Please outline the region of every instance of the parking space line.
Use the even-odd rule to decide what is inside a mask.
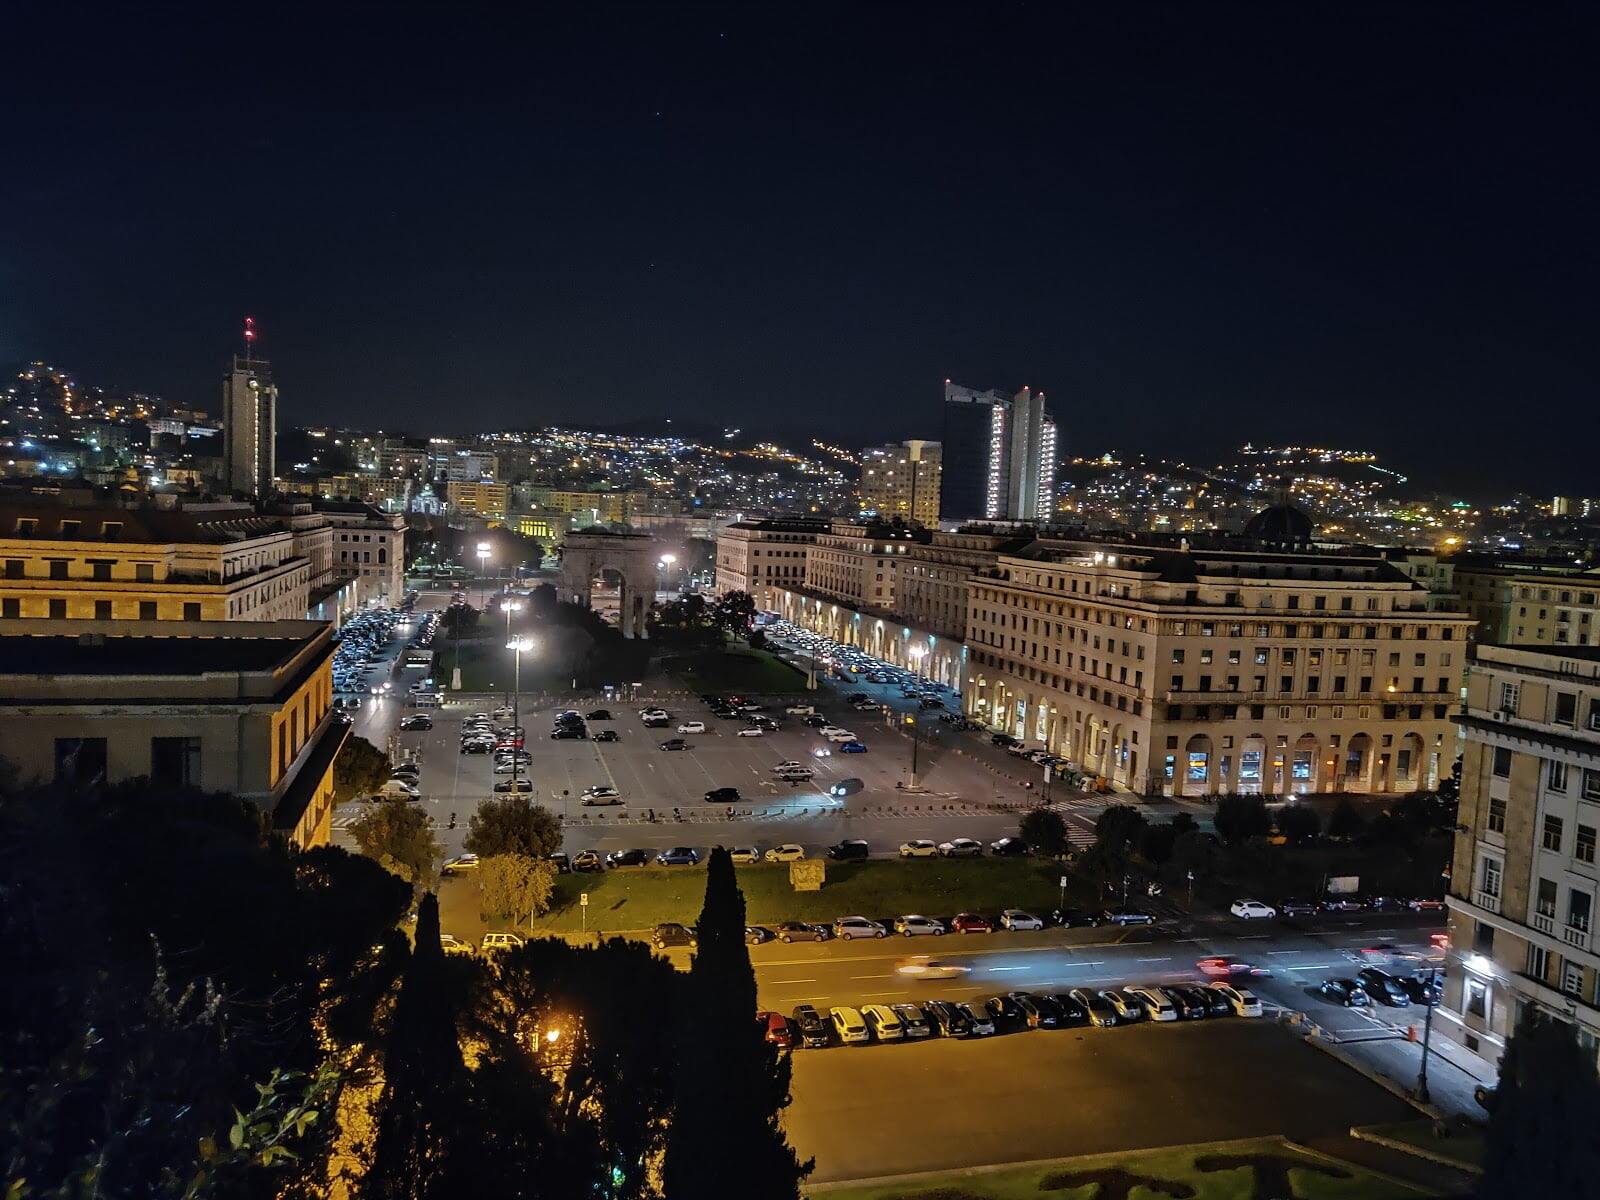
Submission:
[[[1153,958],[1138,958],[1136,961],[1143,963],[1158,962],[1166,962],[1171,961],[1171,956],[1163,956],[1165,957]]]

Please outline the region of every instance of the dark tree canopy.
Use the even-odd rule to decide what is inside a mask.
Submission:
[[[1600,1089],[1593,1050],[1580,1047],[1571,1024],[1543,1012],[1531,1003],[1507,1045],[1486,1140],[1485,1171],[1477,1193],[1481,1200],[1522,1200],[1526,1197],[1574,1197],[1595,1195],[1600,1172]]]
[[[1038,853],[1052,857],[1060,857],[1070,850],[1065,819],[1055,810],[1042,806],[1031,809],[1024,813],[1019,822],[1018,835],[1021,840]]]
[[[483,857],[510,854],[546,859],[560,849],[562,838],[559,817],[523,794],[491,797],[480,803],[470,820],[468,832],[463,844],[466,851]]]
[[[1218,835],[1229,845],[1236,845],[1252,838],[1269,836],[1273,823],[1261,795],[1232,794],[1219,796],[1213,821]]]
[[[376,792],[389,778],[391,766],[386,755],[365,738],[351,734],[346,739],[334,762],[334,782],[336,798],[340,803]]]

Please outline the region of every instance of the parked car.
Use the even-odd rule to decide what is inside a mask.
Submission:
[[[961,837],[939,844],[938,848],[939,854],[943,857],[977,857],[982,855],[983,848],[982,844],[974,839]]]
[[[792,1011],[791,1018],[792,1029],[798,1036],[800,1045],[805,1048],[814,1048],[825,1047],[830,1043],[829,1026],[812,1004],[801,1004]]]
[[[989,919],[979,914],[967,912],[957,913],[951,921],[950,928],[955,932],[964,934],[973,933],[993,933],[993,924]]]
[[[793,1036],[789,1021],[779,1013],[770,1011],[757,1012],[756,1018],[758,1027],[762,1032],[764,1040],[773,1045],[783,1048],[793,1047]]]
[[[651,942],[658,948],[678,946],[696,947],[698,943],[697,934],[694,929],[682,923],[659,923],[652,932]]]
[[[1357,979],[1372,998],[1390,1007],[1408,1007],[1411,1002],[1411,996],[1398,978],[1376,968],[1368,967],[1357,972]]]
[[[648,865],[652,861],[653,855],[649,849],[635,848],[611,852],[606,857],[606,865],[611,868],[642,866]]]
[[[985,1010],[993,1021],[997,1030],[1022,1028],[1028,1023],[1027,1015],[1016,999],[1017,992],[990,996],[983,1002]]]
[[[806,857],[803,847],[794,843],[788,843],[768,849],[765,854],[766,861],[772,863],[797,861]]]
[[[927,935],[940,936],[946,932],[944,924],[938,920],[917,914],[908,914],[894,918],[894,932],[905,937]]]
[[[868,752],[868,748],[863,742],[852,740],[842,743],[839,747],[840,753],[851,754],[865,753]]]
[[[659,853],[656,857],[657,864],[667,866],[697,865],[699,861],[698,851],[693,848],[687,847],[674,847]]]
[[[905,1036],[905,1029],[899,1018],[889,1006],[876,1003],[863,1005],[860,1011],[876,1041],[882,1042],[903,1040]]]
[[[580,727],[573,727],[557,726],[549,735],[552,740],[586,740],[588,736],[587,731]]]
[[[734,847],[729,852],[731,861],[736,865],[750,865],[761,862],[761,851],[754,847]]]
[[[871,1039],[864,1017],[857,1009],[846,1006],[831,1008],[830,1018],[835,1032],[842,1044],[864,1044]]]
[[[924,1004],[923,1008],[937,1034],[944,1037],[965,1037],[971,1034],[970,1022],[965,1013],[953,1002],[936,1000]]]
[[[996,1024],[983,1007],[972,1002],[959,1002],[954,1006],[968,1024],[968,1037],[989,1036],[996,1033]]]
[[[917,1005],[909,1003],[897,1003],[890,1006],[895,1015],[899,1019],[904,1030],[904,1037],[909,1040],[914,1040],[929,1037],[933,1031],[927,1015]]]
[[[1220,980],[1211,982],[1208,987],[1224,998],[1233,1015],[1243,1017],[1262,1017],[1263,1010],[1259,999],[1247,989]]]
[[[1280,902],[1277,906],[1279,914],[1283,916],[1314,916],[1319,910],[1319,905],[1313,901],[1301,899],[1289,899]]]
[[[587,720],[608,721],[613,719],[611,712],[605,709],[597,709],[589,712],[587,715]]]
[[[1001,926],[1010,931],[1028,931],[1041,930],[1045,927],[1043,920],[1027,911],[1019,909],[1006,909],[1001,913]]]
[[[870,853],[869,845],[865,840],[857,839],[846,839],[828,848],[828,857],[840,861],[858,861],[867,859]]]
[[[1099,993],[1115,1011],[1120,1023],[1129,1023],[1145,1019],[1145,1010],[1142,1004],[1121,989],[1101,989]]]
[[[744,940],[747,945],[759,945],[775,938],[773,932],[765,927],[758,925],[746,925],[744,932]]]
[[[706,732],[706,727],[703,721],[689,721],[679,724],[676,731],[679,734],[702,734]]]
[[[1154,924],[1154,917],[1150,914],[1129,908],[1109,908],[1101,912],[1098,919],[1101,924],[1114,924],[1120,926],[1139,924]]]
[[[576,872],[588,872],[603,871],[605,865],[604,860],[597,850],[587,849],[579,852],[571,858],[571,869]]]
[[[1086,1025],[1090,1020],[1088,1010],[1075,998],[1069,993],[1052,993],[1050,997],[1060,1013],[1059,1023],[1061,1027],[1074,1027]]]
[[[819,942],[826,940],[832,936],[831,928],[825,925],[796,921],[785,921],[775,927],[778,940],[785,943],[790,943],[797,940],[809,940]]]
[[[1337,978],[1325,981],[1315,989],[1315,993],[1321,998],[1339,1006],[1354,1008],[1365,1008],[1370,1006],[1372,999],[1357,980],[1346,978]]]
[[[1437,898],[1412,898],[1406,902],[1406,907],[1413,911],[1444,911],[1446,907],[1445,900]]]
[[[1023,991],[1015,991],[1009,994],[1023,1014],[1027,1027],[1031,1029],[1056,1028],[1061,1024],[1061,1010],[1050,997]]]
[[[1230,911],[1233,916],[1244,919],[1268,919],[1277,917],[1277,911],[1272,907],[1262,902],[1252,899],[1240,899],[1233,902],[1230,906]]]
[[[1210,1015],[1210,1005],[1205,989],[1187,985],[1166,985],[1163,989],[1172,1000],[1181,1020],[1202,1019]]]
[[[844,941],[864,937],[881,938],[887,936],[887,929],[880,923],[861,916],[849,916],[836,919],[833,925],[833,934]]]
[[[1442,1001],[1442,981],[1437,975],[1431,974],[1424,976],[1412,976],[1400,977],[1400,981],[1413,1003],[1421,1004],[1427,1007],[1434,1007]]]
[[[478,855],[468,853],[446,859],[442,864],[441,871],[445,874],[452,874],[463,873],[479,868],[480,860]]]
[[[448,933],[440,933],[440,940],[441,949],[448,956],[470,956],[474,953],[472,945]]]
[[[688,749],[688,743],[682,737],[675,737],[659,743],[658,748],[662,751],[682,751]]]
[[[483,954],[488,955],[522,947],[525,941],[519,934],[508,932],[490,932],[483,935],[480,944],[480,950]]]
[[[596,742],[616,742],[620,740],[620,735],[615,729],[605,729],[595,732],[592,740]]]
[[[619,790],[611,785],[594,785],[584,789],[580,796],[580,802],[582,806],[601,806],[620,805],[622,801]]]
[[[1099,990],[1079,988],[1068,991],[1067,996],[1086,1011],[1091,1025],[1098,1028],[1110,1028],[1120,1023],[1117,1009],[1109,1003]]]
[[[1137,985],[1124,989],[1124,993],[1143,1006],[1145,1013],[1150,1020],[1157,1022],[1177,1021],[1179,1015],[1176,1005],[1163,988],[1146,985]]]
[[[991,854],[1001,857],[1010,856],[1027,856],[1030,852],[1030,847],[1019,838],[1011,837],[1005,837],[990,843],[989,849]]]
[[[1358,897],[1346,895],[1332,896],[1322,901],[1321,907],[1324,911],[1333,912],[1355,912],[1362,911],[1365,907],[1364,902]]]
[[[501,794],[508,794],[512,793],[521,794],[531,793],[534,789],[533,782],[526,778],[513,778],[499,781],[493,785],[493,792]]]
[[[899,857],[906,858],[938,857],[938,845],[930,839],[914,839],[901,844],[899,848]]]

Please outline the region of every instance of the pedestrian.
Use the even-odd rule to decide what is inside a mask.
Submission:
[[[449,821],[449,828],[453,830],[456,828],[457,822],[457,814],[452,811]]]

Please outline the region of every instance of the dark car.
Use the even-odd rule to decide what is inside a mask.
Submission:
[[[857,839],[847,839],[828,848],[827,853],[829,858],[840,861],[858,861],[867,859],[870,853],[869,845],[865,840]]]
[[[788,943],[798,940],[824,941],[830,937],[832,932],[828,926],[796,921],[786,921],[775,926],[776,935],[780,941]]]
[[[993,855],[1002,857],[1009,856],[1025,856],[1029,854],[1030,850],[1029,846],[1019,838],[1011,837],[1004,837],[990,844],[990,851]]]
[[[991,736],[991,744],[998,747],[1009,748],[1020,746],[1021,742],[1017,739],[1009,735],[1001,733],[996,733]]]
[[[1333,912],[1354,912],[1363,911],[1366,906],[1363,900],[1355,896],[1344,895],[1330,897],[1324,900],[1321,906],[1324,911]]]
[[[1198,992],[1206,1005],[1208,1016],[1214,1017],[1223,1016],[1234,1016],[1234,1010],[1228,998],[1216,989],[1209,987],[1198,987],[1190,989]]]
[[[655,860],[657,864],[666,866],[697,865],[699,861],[699,854],[694,848],[686,847],[674,847],[658,853]]]
[[[587,715],[587,720],[609,721],[613,719],[609,710],[603,709],[591,710]]]
[[[692,928],[680,923],[663,923],[656,926],[651,937],[652,943],[659,948],[678,946],[696,947],[698,942],[697,935]]]
[[[564,852],[557,852],[548,856],[547,861],[552,863],[560,874],[566,874],[571,873],[572,868],[569,856]]]
[[[610,729],[599,731],[593,735],[593,740],[597,742],[616,742],[620,740],[620,736],[617,731]]]
[[[1073,1027],[1086,1025],[1089,1021],[1088,1010],[1068,993],[1053,993],[1050,997],[1060,1014],[1059,1023],[1061,1027]]]
[[[1207,999],[1199,993],[1203,990],[1185,985],[1164,985],[1164,990],[1172,1000],[1180,1021],[1190,1019],[1203,1019],[1210,1013]]]
[[[1097,928],[1101,922],[1098,914],[1076,909],[1054,910],[1051,916],[1051,922],[1066,928]]]
[[[1437,975],[1402,977],[1400,983],[1413,1003],[1421,1004],[1427,1007],[1437,1006],[1442,998],[1442,982]]]
[[[402,719],[399,724],[399,728],[403,731],[425,731],[434,729],[432,718],[421,716],[409,716]]]
[[[1154,924],[1154,917],[1150,914],[1129,908],[1111,908],[1102,911],[1099,915],[1099,923],[1123,926],[1138,924]]]
[[[1358,972],[1358,980],[1363,988],[1373,999],[1391,1007],[1408,1007],[1411,1002],[1411,997],[1399,979],[1379,969],[1368,967]]]
[[[707,791],[704,795],[705,802],[716,804],[732,804],[740,802],[741,798],[738,788],[730,787],[721,787]]]
[[[918,1039],[930,1036],[933,1030],[928,1017],[920,1006],[904,1002],[891,1005],[891,1009],[900,1020],[905,1030],[905,1039]]]
[[[659,744],[658,748],[663,751],[680,751],[687,750],[688,744],[684,738],[676,737],[667,740]]]
[[[653,855],[649,849],[635,848],[611,852],[606,857],[606,865],[611,868],[641,866],[646,866],[652,861]]]
[[[1316,994],[1329,1002],[1343,1007],[1356,1008],[1368,1007],[1371,1003],[1370,997],[1361,984],[1357,980],[1346,978],[1338,978],[1325,981],[1315,989]]]
[[[997,1029],[1001,1027],[1020,1028],[1029,1024],[1028,1015],[1016,998],[1016,993],[991,996],[983,1002],[984,1008],[995,1022]]]
[[[1023,1012],[1028,1028],[1055,1028],[1061,1024],[1061,1011],[1049,996],[1035,994],[1023,991],[1008,993]]]
[[[745,941],[747,945],[757,945],[762,944],[774,938],[772,931],[762,926],[747,926],[745,928]]]
[[[1281,916],[1314,916],[1319,910],[1319,906],[1315,901],[1300,899],[1282,900],[1276,907]]]
[[[1078,1004],[1088,1015],[1090,1023],[1094,1026],[1103,1028],[1115,1026],[1120,1023],[1118,1013],[1104,997],[1100,991],[1086,988],[1071,989],[1067,994],[1069,998]]]
[[[924,1003],[923,1007],[938,1034],[945,1037],[964,1037],[970,1034],[970,1023],[965,1015],[954,1003],[946,1001],[932,1001]]]
[[[581,727],[556,727],[550,734],[551,740],[587,740],[588,736],[587,731]]]
[[[828,719],[818,714],[811,714],[802,718],[802,724],[808,727],[817,728],[825,726],[829,723]]]
[[[830,1037],[828,1024],[811,1004],[801,1004],[793,1010],[790,1019],[794,1030],[798,1035],[799,1045],[804,1048],[817,1048],[829,1046]]]

